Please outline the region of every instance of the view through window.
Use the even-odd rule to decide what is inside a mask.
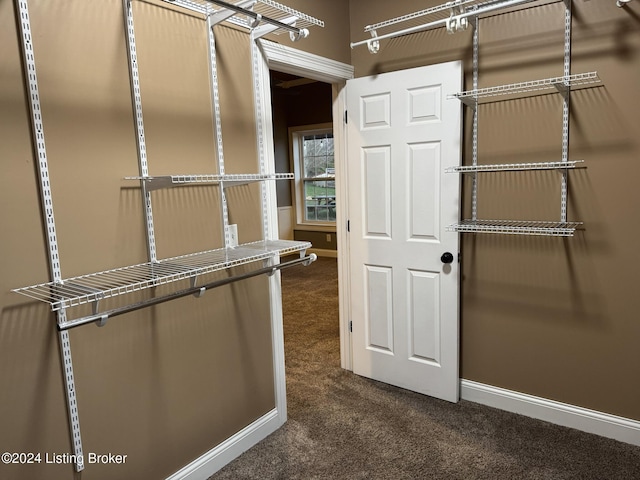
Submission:
[[[296,189],[296,203],[298,214],[298,223],[309,225],[333,225],[336,221],[336,196],[333,130],[328,128],[297,127],[292,130],[292,142],[297,184]]]
[[[335,194],[334,140],[332,132],[303,135],[304,189],[305,205],[305,221],[336,222]]]

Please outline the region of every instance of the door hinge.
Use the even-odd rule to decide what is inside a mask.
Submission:
[[[352,321],[349,321],[349,332],[350,332],[354,331],[352,329]]]
[[[348,112],[349,111],[345,110],[344,117],[344,123],[347,124],[348,124]]]
[[[350,220],[347,220],[347,232],[350,232]]]

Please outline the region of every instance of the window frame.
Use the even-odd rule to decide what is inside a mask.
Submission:
[[[289,138],[291,169],[294,174],[294,185],[293,206],[295,214],[295,229],[311,231],[319,231],[336,232],[336,220],[305,220],[306,202],[304,191],[304,185],[305,181],[313,181],[313,178],[306,178],[304,175],[303,153],[302,152],[304,136],[313,135],[320,135],[328,133],[334,134],[333,129],[333,123],[317,124],[289,127]],[[335,182],[335,175],[328,178]]]

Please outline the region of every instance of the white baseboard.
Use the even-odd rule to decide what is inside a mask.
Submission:
[[[462,379],[460,392],[462,399],[564,426],[610,438],[640,447],[640,421],[625,418],[547,399]],[[269,412],[222,443],[170,476],[166,480],[205,480],[233,460],[282,426],[284,422],[278,414],[277,408]]]
[[[460,392],[462,399],[542,420],[555,424],[614,439],[627,443],[640,446],[640,421],[634,420],[534,396],[462,379]]]
[[[165,480],[205,480],[250,448],[278,429],[284,423],[276,408],[269,412],[211,450],[170,476]]]
[[[312,248],[307,251],[307,254],[315,253],[317,256],[322,257],[328,257],[337,258],[338,254],[337,250],[336,250]]]

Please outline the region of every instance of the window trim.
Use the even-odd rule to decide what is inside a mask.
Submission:
[[[303,136],[312,134],[333,133],[333,122],[326,123],[289,127],[289,135],[290,157],[291,170],[294,174],[294,184],[293,207],[295,215],[295,222],[294,229],[310,231],[317,231],[336,232],[336,221],[309,221],[304,218],[305,209],[304,192],[303,169],[301,151],[301,140]]]

